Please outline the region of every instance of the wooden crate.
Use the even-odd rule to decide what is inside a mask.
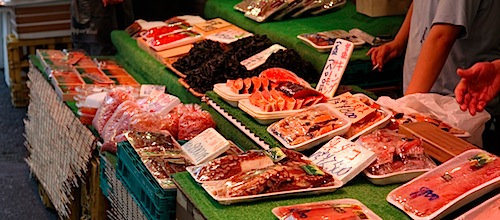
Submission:
[[[26,85],[27,77],[26,75],[29,69],[28,55],[36,53],[36,49],[71,49],[72,45],[70,37],[57,37],[40,39],[24,40],[19,40],[13,35],[9,35],[6,40],[7,44],[8,61],[11,95],[12,104],[16,107],[23,107],[27,106],[29,99],[28,95],[29,91]]]

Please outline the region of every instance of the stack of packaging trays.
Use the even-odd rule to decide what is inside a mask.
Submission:
[[[155,219],[166,220],[175,219],[176,195],[176,188],[162,188],[158,182],[149,171],[141,160],[138,154],[128,142],[121,142],[118,145],[117,157],[118,155],[117,175],[139,205],[148,219]]]
[[[74,97],[77,93],[76,88],[88,85],[104,85],[102,86],[119,85],[140,86],[140,84],[122,68],[113,61],[109,60],[102,62],[105,65],[99,65],[91,58],[85,55],[85,53],[80,51],[72,51],[64,52],[59,50],[43,49],[38,49],[36,52],[44,67],[45,72],[47,73],[57,93],[63,101],[74,101]]]

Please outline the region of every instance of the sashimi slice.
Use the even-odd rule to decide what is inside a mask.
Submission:
[[[263,90],[269,91],[270,89],[270,83],[268,79],[267,78],[259,77],[259,78],[261,82],[261,88],[260,86],[259,91],[265,91]]]
[[[261,86],[261,81],[259,77],[255,76],[251,78],[252,84],[252,86],[250,90],[249,88],[249,92],[252,93],[256,91],[259,91]]]
[[[237,94],[241,94],[243,92],[244,88],[244,86],[243,79],[239,78],[233,81],[231,86],[230,87],[231,91],[232,91]],[[229,79],[227,83],[226,81],[226,85],[230,86],[228,84],[229,81]]]
[[[243,94],[249,94],[249,91],[252,85],[252,82],[251,78],[245,78],[244,80],[243,78],[244,86]]]
[[[276,90],[271,90],[270,92],[271,96],[275,101],[275,111],[282,111],[285,107],[285,99],[281,96],[286,96],[283,93]]]

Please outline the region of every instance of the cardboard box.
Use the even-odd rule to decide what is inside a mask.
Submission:
[[[371,17],[391,16],[394,15],[402,15],[406,14],[412,1],[410,0],[356,0],[356,9],[358,13],[364,14]]]
[[[401,124],[399,127],[398,132],[406,135],[410,137],[419,138],[423,141],[424,149],[426,153],[433,158],[440,162],[444,162],[470,149],[477,149],[477,147],[466,141],[440,129],[436,126],[427,122],[418,122],[414,123]]]

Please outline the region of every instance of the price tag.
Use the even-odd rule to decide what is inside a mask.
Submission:
[[[321,77],[316,87],[316,90],[324,94],[327,98],[333,97],[340,83],[340,81],[348,63],[353,51],[354,45],[352,42],[345,40],[341,39],[337,39],[334,43],[327,61],[323,69]]]
[[[280,50],[286,50],[286,48],[278,44],[274,44],[268,48],[240,62],[243,66],[245,66],[247,70],[252,70],[265,63],[268,58],[274,53]]]
[[[140,88],[140,93],[139,95],[141,98],[146,97],[160,93],[165,93],[165,88],[167,88],[163,85],[158,85],[142,84]]]
[[[352,123],[355,123],[362,119],[369,114],[377,110],[367,105],[358,98],[354,96],[351,93],[347,92],[332,98],[328,100],[328,103],[333,105],[338,111],[347,116]]]
[[[253,34],[242,30],[226,29],[228,30],[221,31],[217,33],[210,35],[206,36],[205,39],[206,39],[223,43],[228,44],[229,44],[238,40],[246,37],[253,36]]]
[[[186,153],[193,163],[193,164],[198,165],[209,161],[215,158],[229,149],[230,145],[228,141],[220,134],[213,128],[209,128],[181,146],[182,150]]]
[[[361,172],[376,159],[376,154],[373,152],[359,145],[339,136],[336,136],[309,157],[314,163],[322,167],[327,172],[341,180],[344,184]]]
[[[205,22],[195,24],[195,26],[205,32],[207,32],[215,30],[226,27],[231,25],[232,24],[220,18],[214,18],[216,19],[209,20]]]

